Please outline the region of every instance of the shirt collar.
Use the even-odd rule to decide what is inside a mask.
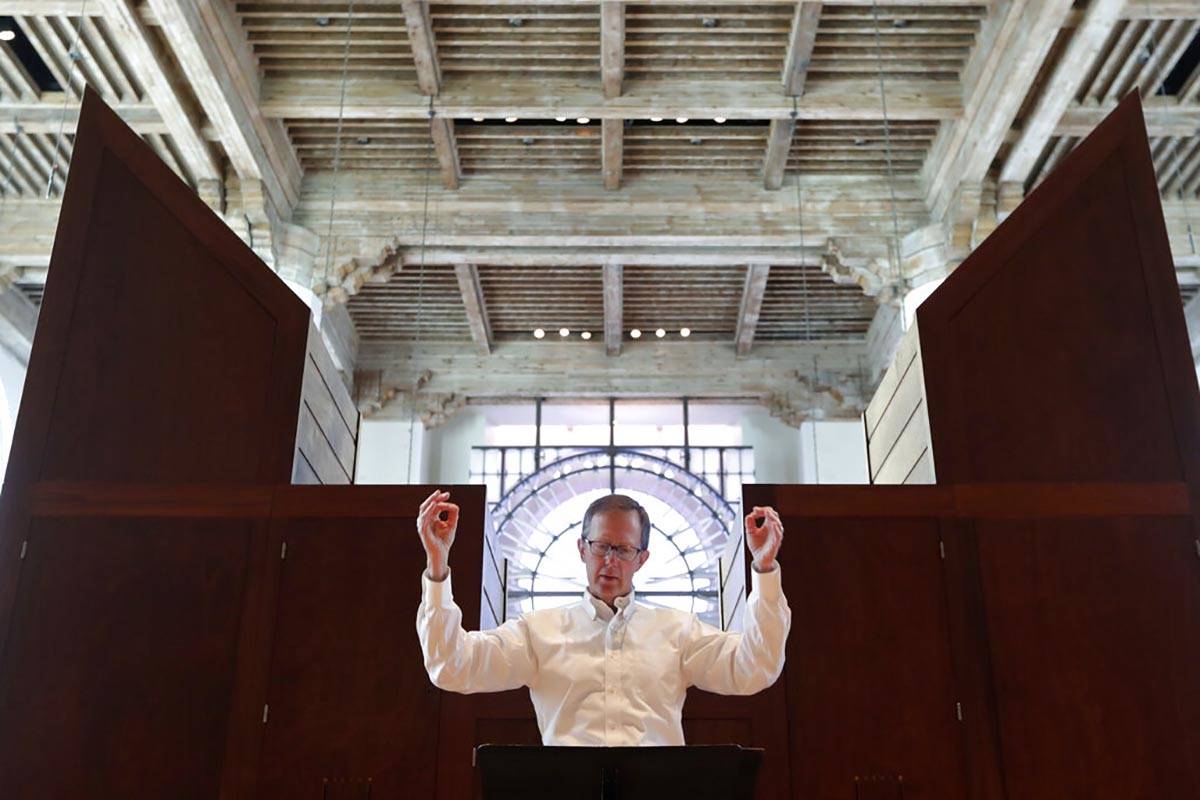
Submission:
[[[615,612],[603,601],[593,595],[585,588],[583,592],[583,605],[590,619],[594,620],[598,618],[607,622],[615,616]],[[626,619],[633,615],[637,607],[634,601],[636,592],[632,590],[627,594],[616,598],[614,602],[618,612],[624,610]]]

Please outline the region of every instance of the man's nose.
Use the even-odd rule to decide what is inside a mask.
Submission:
[[[610,548],[603,557],[603,562],[607,564],[610,560],[614,562],[618,561],[618,559],[616,551]]]

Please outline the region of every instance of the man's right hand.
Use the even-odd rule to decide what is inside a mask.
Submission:
[[[428,573],[433,581],[443,581],[448,575],[448,556],[455,537],[459,515],[459,507],[452,503],[447,502],[451,495],[438,489],[421,504],[417,520],[418,533],[427,556]]]

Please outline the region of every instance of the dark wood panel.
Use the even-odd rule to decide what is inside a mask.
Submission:
[[[232,520],[34,518],[27,528],[28,544],[0,671],[0,785],[6,798],[214,798],[217,793],[226,743],[242,606],[246,596],[253,522]]]
[[[320,797],[325,780],[372,782],[373,792],[384,797],[430,797],[433,791],[438,695],[426,676],[413,621],[424,557],[409,518],[360,520],[349,530],[341,519],[281,520],[274,533],[287,543],[287,555],[281,566],[267,701],[270,709],[265,731],[257,797],[262,798]]]
[[[35,480],[93,480],[157,482],[278,482],[289,481],[309,312],[306,306],[91,91],[84,102],[6,480],[24,486]]]
[[[287,543],[286,558],[282,558],[273,626],[267,700],[270,709],[264,735],[257,798],[321,797],[327,783],[341,793],[370,782],[372,797],[433,797],[438,769],[442,693],[432,686],[425,672],[414,622],[425,558],[415,531],[415,510],[434,487],[293,487],[277,490],[273,531],[276,553]],[[463,576],[455,583],[455,594],[469,628],[479,619],[479,588],[484,506],[483,487],[450,486],[454,500],[464,507],[451,561]],[[470,772],[470,752],[456,768]]]
[[[1200,796],[1200,607],[1200,566],[1189,518],[1169,520],[1126,519],[1079,521],[981,522],[977,524],[987,629],[991,643],[1001,743],[1008,796],[1036,800],[1086,796],[1090,800]]]
[[[957,800],[965,796],[965,766],[956,706],[958,695],[950,647],[949,626],[937,520],[809,519],[784,518],[790,533],[787,550],[781,557],[786,593],[794,613],[785,673],[790,721],[790,747],[793,796],[818,800],[853,797],[856,778],[904,778],[906,795]]]
[[[1135,92],[1066,159],[917,311],[938,480],[942,483],[1009,481],[1182,481],[1200,485],[1200,398],[1139,103]]]

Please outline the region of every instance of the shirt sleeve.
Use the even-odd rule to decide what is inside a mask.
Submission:
[[[781,587],[781,567],[777,564],[772,572],[762,573],[752,570],[752,592],[746,609],[743,632],[724,632],[694,617],[684,637],[681,657],[683,674],[687,685],[720,694],[735,695],[753,694],[772,685],[782,672],[785,659],[785,645],[791,622],[791,613]]]
[[[529,685],[536,672],[536,665],[528,635],[528,629],[523,619],[510,620],[494,630],[466,632],[462,626],[462,611],[453,600],[450,576],[439,582],[431,580],[426,572],[422,574],[422,600],[417,612],[416,625],[423,652],[425,667],[432,683],[443,690],[465,693],[504,691]]]

